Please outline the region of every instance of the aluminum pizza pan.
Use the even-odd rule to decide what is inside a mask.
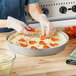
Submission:
[[[67,41],[63,44],[59,46],[54,47],[46,49],[32,49],[18,46],[15,45],[10,43],[8,40],[8,38],[12,35],[16,33],[16,31],[13,31],[9,33],[6,37],[7,42],[11,51],[12,51],[19,54],[29,56],[47,56],[51,55],[56,54],[64,50],[68,41],[69,41],[69,38],[67,34],[59,30],[56,31],[63,33],[61,34],[65,34],[63,35],[65,36]]]

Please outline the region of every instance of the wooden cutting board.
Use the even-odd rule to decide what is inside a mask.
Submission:
[[[59,53],[55,55],[50,56],[36,57],[32,57],[20,55],[17,54],[17,55],[13,68],[13,70],[10,76],[70,76],[74,75],[75,76],[76,74],[76,65],[67,65],[65,62],[67,58],[76,46],[76,40],[72,39],[70,39],[64,51]],[[5,39],[5,37],[7,34],[8,33],[3,33],[2,35],[0,32],[0,48],[9,49]],[[58,28],[62,30],[64,29],[62,28]]]

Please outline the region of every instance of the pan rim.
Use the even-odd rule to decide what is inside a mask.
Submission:
[[[63,44],[58,46],[49,48],[43,49],[32,49],[35,50],[42,50],[51,49],[49,50],[61,47],[66,44],[67,44],[69,40],[69,36],[64,32],[60,30],[56,30],[59,32],[63,33],[66,38],[67,41]],[[10,44],[17,47],[25,49],[23,48],[25,48],[29,50],[30,48],[23,47],[17,46],[13,44],[11,44],[8,40],[9,37],[15,33],[17,32],[15,30],[11,32],[6,35],[6,41]]]

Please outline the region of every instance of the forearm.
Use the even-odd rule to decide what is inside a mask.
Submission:
[[[7,20],[0,20],[0,28],[5,28],[7,24]]]
[[[28,7],[29,12],[33,19],[34,19],[39,22],[38,19],[40,14],[42,14],[42,12],[38,4],[39,3],[34,3],[36,4],[29,4]]]

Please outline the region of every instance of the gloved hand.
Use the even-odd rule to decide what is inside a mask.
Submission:
[[[49,22],[45,14],[41,14],[39,17],[39,21],[41,25],[42,32],[43,36],[45,33],[47,36],[55,33],[56,30],[52,23]],[[47,31],[47,32],[46,33],[46,31]]]
[[[16,31],[20,33],[24,33],[28,35],[30,35],[34,34],[34,32],[28,31],[32,29],[28,27],[30,26],[28,26],[23,22],[14,18],[9,16],[7,20],[7,26],[8,28],[12,28],[16,30]]]

